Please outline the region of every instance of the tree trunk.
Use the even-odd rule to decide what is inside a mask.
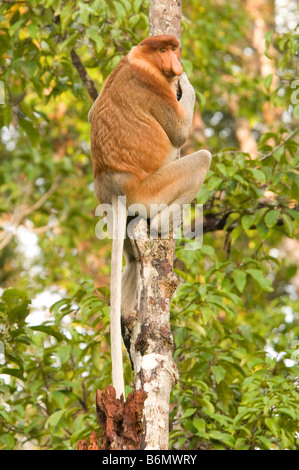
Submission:
[[[170,308],[171,298],[177,286],[177,277],[173,272],[173,262],[175,246],[175,240],[170,233],[168,238],[150,238],[147,220],[141,219],[131,230],[132,246],[137,262],[137,288],[134,311],[125,318],[122,326],[124,339],[134,371],[134,379],[135,391],[130,394],[126,400],[116,398],[114,387],[108,386],[104,392],[98,390],[96,400],[98,418],[103,431],[102,444],[98,444],[96,432],[92,433],[89,440],[80,441],[77,446],[79,450],[127,450],[131,449],[153,450],[168,450],[169,422],[169,403],[171,388],[178,378],[177,368],[172,358],[173,340],[170,328]],[[182,0],[151,0],[149,16],[150,22],[150,35],[171,34],[180,39],[181,30]]]
[[[173,262],[175,246],[175,241],[170,234],[168,239],[150,239],[146,221],[142,218],[135,226],[131,234],[133,239],[133,250],[137,260],[137,273],[138,285],[134,312],[126,319],[125,328],[129,336],[129,351],[134,370],[135,377],[134,381],[136,390],[143,390],[148,394],[144,406],[143,419],[144,431],[141,448],[146,450],[153,449],[168,449],[169,421],[169,402],[171,389],[178,377],[177,368],[172,358],[173,340],[170,327],[170,308],[171,298],[177,285],[177,278],[173,271]],[[150,35],[171,34],[175,36],[180,40],[182,7],[182,0],[151,0],[149,17],[150,23]]]
[[[177,369],[172,357],[173,340],[170,328],[170,304],[172,295],[177,285],[177,276],[172,272],[175,244],[175,240],[171,237],[167,239],[150,239],[148,235],[148,227],[145,220],[141,219],[133,230],[133,248],[137,261],[137,275],[138,283],[135,310],[126,320],[126,331],[129,336],[129,351],[134,370],[134,381],[136,390],[143,390],[148,394],[144,405],[143,418],[144,432],[141,443],[142,449],[168,449],[169,418],[169,401],[171,389],[178,377]]]
[[[154,36],[164,34],[171,34],[177,37],[180,42],[181,36],[181,30],[182,8],[182,0],[150,0],[149,15],[149,32],[150,36]]]

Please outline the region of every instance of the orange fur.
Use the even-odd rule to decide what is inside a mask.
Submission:
[[[176,54],[177,61],[180,55],[176,38],[169,36],[160,36],[156,43],[155,38],[149,38],[143,41],[126,56],[107,79],[94,111],[91,124],[91,150],[95,177],[105,172],[124,172],[135,176],[138,180],[142,180],[157,170],[163,163],[173,148],[168,136],[156,117],[157,112],[163,109],[171,115],[183,116],[184,112],[177,101],[174,80],[175,75],[170,78],[166,77],[162,68],[162,60],[159,53],[159,48],[166,47],[170,50],[163,54],[170,57],[167,64],[167,71],[171,65],[171,54]],[[170,47],[176,47],[175,51],[171,51]]]
[[[151,226],[162,234],[164,220],[168,218],[167,210],[156,208],[161,204],[182,206],[194,198],[203,182],[212,158],[209,152],[202,150],[177,160],[177,151],[187,140],[191,126],[195,101],[195,93],[180,64],[179,42],[175,37],[164,35],[145,39],[122,60],[105,82],[102,92],[93,105],[88,116],[91,127],[91,149],[95,182],[95,193],[100,202],[112,204],[114,217],[114,233],[111,264],[111,342],[113,383],[118,397],[124,393],[121,352],[120,313],[120,296],[122,317],[130,315],[135,307],[137,287],[136,279],[138,275],[137,261],[129,238],[125,236],[125,242],[117,237],[118,228],[123,235],[126,229],[126,209],[119,203],[118,196],[126,196],[126,205],[143,204],[151,221]],[[181,93],[180,101],[177,100],[175,83],[178,79]],[[126,258],[126,267],[120,279],[123,252]]]

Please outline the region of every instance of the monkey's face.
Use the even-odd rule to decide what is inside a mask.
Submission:
[[[168,80],[173,81],[184,72],[180,62],[180,54],[179,41],[174,36],[168,35],[161,35],[147,38],[140,43],[137,49],[140,55],[147,61],[157,67]]]
[[[164,47],[155,52],[160,56],[159,57],[161,64],[161,70],[168,79],[172,79],[179,76],[183,73],[183,69],[180,62],[180,52],[178,47],[172,46]]]

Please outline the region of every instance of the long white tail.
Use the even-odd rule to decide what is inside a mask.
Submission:
[[[113,215],[113,237],[111,263],[111,277],[110,300],[111,307],[110,314],[111,355],[112,359],[112,377],[113,385],[116,391],[117,398],[120,398],[121,394],[125,397],[123,370],[122,347],[121,322],[121,289],[122,263],[124,239],[126,228],[126,220],[127,216],[126,212],[126,208],[122,197],[115,198],[112,199]]]

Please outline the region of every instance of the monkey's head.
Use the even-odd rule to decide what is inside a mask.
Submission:
[[[137,47],[138,53],[145,59],[157,67],[167,79],[171,81],[183,73],[183,69],[180,62],[180,45],[178,40],[175,36],[169,35],[161,35],[145,38]]]

